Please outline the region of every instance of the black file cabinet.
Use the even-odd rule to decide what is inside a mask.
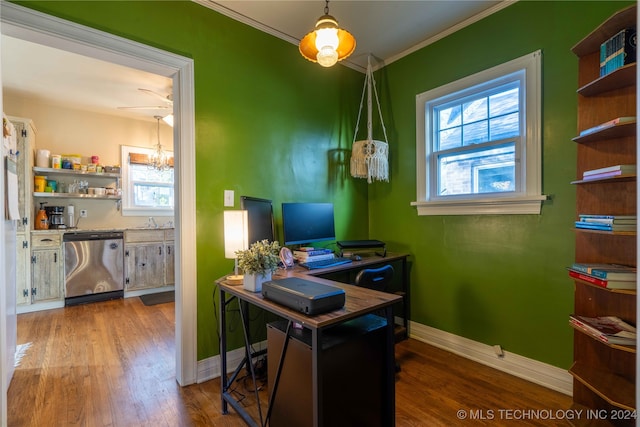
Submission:
[[[390,417],[384,411],[385,388],[384,381],[386,319],[372,314],[368,314],[328,329],[322,334],[320,361],[317,372],[322,382],[322,413],[324,426],[366,426],[371,427],[380,426]],[[313,425],[312,355],[311,332],[307,329],[292,329],[272,409],[270,427],[291,426],[303,427]],[[286,321],[277,321],[267,325],[267,352],[269,389],[272,394],[277,369],[285,339]]]

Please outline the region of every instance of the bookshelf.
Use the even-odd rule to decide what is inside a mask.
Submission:
[[[633,5],[617,12],[573,47],[572,52],[579,58],[578,91],[578,133],[619,117],[636,115],[636,63],[628,64],[604,76],[600,76],[600,45],[622,29],[636,26],[637,5]],[[596,180],[582,180],[584,171],[622,164],[636,164],[636,122],[606,127],[597,132],[572,138],[577,147],[577,179],[570,184],[576,185],[576,218],[580,214],[636,215],[636,192],[637,180],[635,174]],[[574,362],[569,371],[574,378],[573,400],[575,408],[584,409],[603,410],[608,412],[635,410],[635,371],[636,347],[611,345],[596,340],[576,328],[574,334]],[[636,232],[609,232],[575,229],[575,261],[587,263],[613,263],[637,266]],[[602,316],[616,316],[636,326],[636,290],[611,290],[574,279],[574,313],[591,317]],[[634,425],[635,419],[615,420],[615,425]],[[580,420],[576,420],[575,425],[581,425]]]

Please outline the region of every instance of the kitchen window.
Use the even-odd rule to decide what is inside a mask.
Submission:
[[[416,98],[417,130],[417,201],[413,203],[420,215],[515,214],[539,214],[544,197],[541,193],[541,52],[539,51],[420,94]]]
[[[174,170],[173,166],[165,170],[157,170],[148,166],[148,159],[154,150],[140,147],[122,146],[122,215],[127,216],[174,216]],[[167,152],[172,161],[174,152]]]

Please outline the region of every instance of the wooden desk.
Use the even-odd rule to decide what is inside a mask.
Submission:
[[[263,298],[261,294],[244,290],[242,285],[228,285],[224,277],[216,281],[220,295],[220,347],[221,369],[221,399],[223,415],[228,413],[228,405],[232,406],[249,426],[260,426],[244,409],[229,391],[235,376],[227,377],[227,330],[226,307],[235,297],[245,307],[249,304],[254,305],[286,319],[301,324],[312,332],[312,361],[313,421],[314,427],[323,426],[322,375],[320,371],[322,355],[321,346],[323,332],[328,328],[370,313],[383,311],[386,318],[386,345],[384,381],[386,398],[385,403],[383,425],[392,427],[395,423],[395,377],[393,321],[392,305],[401,300],[401,296],[353,286],[308,275],[302,275],[309,280],[338,287],[345,290],[345,305],[341,309],[315,316],[308,316]],[[245,350],[249,365],[252,366],[250,344],[248,340],[248,317],[243,315],[242,321],[245,334]],[[285,275],[275,275],[275,279]],[[256,390],[256,399],[260,401]],[[241,307],[241,314],[245,310]]]
[[[400,263],[400,268],[399,276],[401,283],[401,288],[396,294],[402,296],[402,325],[395,330],[396,340],[408,339],[408,321],[410,317],[410,283],[408,265],[408,260],[409,254],[387,252],[385,256],[376,255],[366,256],[362,256],[362,260],[321,269],[309,270],[296,264],[294,267],[286,270],[278,269],[273,277],[278,278],[297,276],[302,277],[314,276],[343,283],[353,284],[355,277],[360,270],[367,268],[375,268],[387,264],[391,264]]]

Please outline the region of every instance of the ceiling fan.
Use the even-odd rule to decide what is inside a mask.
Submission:
[[[137,89],[142,92],[152,96],[162,101],[164,103],[156,105],[136,106],[122,107],[118,107],[118,109],[141,110],[170,110],[169,114],[163,117],[164,121],[171,126],[173,126],[173,103],[172,94],[166,95],[166,96],[149,89],[141,88]]]

